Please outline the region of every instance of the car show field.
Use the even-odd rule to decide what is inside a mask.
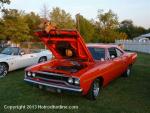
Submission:
[[[150,16],[148,11],[150,10],[150,0],[134,1],[136,0],[127,0],[121,1],[117,0],[112,2],[107,0],[100,1],[96,0],[70,0],[38,0],[40,1],[32,0],[28,1],[24,0],[0,0],[0,113],[150,113],[150,21]]]
[[[93,101],[87,100],[87,99],[80,96],[75,96],[70,94],[56,93],[49,92],[35,87],[31,87],[23,81],[24,77],[24,69],[17,70],[9,73],[6,77],[0,79],[0,113],[8,113],[6,112],[15,113],[24,113],[28,112],[29,113],[33,112],[40,113],[60,113],[58,112],[65,113],[67,112],[72,113],[100,113],[98,112],[105,113],[111,113],[109,112],[118,113],[149,113],[150,111],[150,106],[149,108],[150,102],[150,89],[150,82],[149,84],[150,78],[150,55],[146,54],[138,53],[138,57],[136,62],[132,69],[131,76],[128,78],[120,77],[117,79],[111,82],[110,85],[106,86],[102,92],[98,97],[97,100]],[[41,109],[34,109],[26,110],[28,109],[20,110],[16,110],[18,109],[13,110],[5,109],[4,106],[9,106],[11,105],[45,105],[47,106],[51,105],[55,105],[78,106],[78,109],[72,110],[74,109],[60,109],[56,110],[46,109],[45,110]]]

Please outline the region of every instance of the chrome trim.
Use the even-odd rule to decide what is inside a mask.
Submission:
[[[37,78],[45,80],[50,80],[51,81],[64,83],[65,85],[74,86],[65,81],[52,79],[48,79],[43,77],[37,77]]]
[[[78,92],[82,92],[82,91],[81,87],[80,89],[76,89],[67,87],[59,86],[50,84],[44,83],[39,82],[27,79],[24,79],[24,81],[37,84],[51,87],[56,88],[67,90]]]

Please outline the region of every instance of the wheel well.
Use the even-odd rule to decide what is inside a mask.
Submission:
[[[38,61],[39,64],[41,58],[46,58],[47,61],[47,56],[41,56]]]
[[[47,56],[42,56],[39,58],[43,58],[43,57],[47,59]]]
[[[0,62],[1,63],[5,64],[7,67],[9,71],[9,67],[8,63],[4,62]]]
[[[133,64],[132,63],[128,66],[132,67]]]
[[[104,86],[103,85],[104,80],[103,77],[99,76],[101,77],[96,78],[99,79],[100,83],[99,81],[100,86]]]

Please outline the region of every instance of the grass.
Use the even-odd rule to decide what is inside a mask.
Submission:
[[[150,55],[146,54],[139,53],[137,61],[133,67],[131,76],[129,78],[125,78],[121,77],[113,81],[106,87],[102,90],[101,94],[96,101],[92,101],[88,100],[84,97],[66,94],[61,94],[44,91],[34,87],[28,85],[23,81],[24,75],[24,69],[15,71],[9,73],[7,77],[0,79],[0,113],[34,113],[88,113],[150,113]],[[32,110],[8,110],[4,109],[4,105],[69,105],[77,105],[79,108],[75,110]]]

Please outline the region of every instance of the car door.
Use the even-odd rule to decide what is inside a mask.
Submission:
[[[111,73],[109,76],[110,76],[110,79],[114,79],[115,78],[121,74],[123,69],[123,63],[122,58],[120,53],[120,55],[116,52],[118,52],[117,48],[113,47],[112,48],[108,48],[109,55],[110,59],[109,61],[111,65],[110,69]]]
[[[37,55],[35,54],[27,54],[24,52],[22,51],[24,50],[20,50],[19,54],[15,56],[14,63],[14,64],[16,68],[17,69],[26,67],[37,63],[37,61],[35,61],[37,57]],[[25,54],[20,54],[23,53]]]
[[[16,55],[14,59],[13,58],[14,62],[14,69],[17,69],[25,67],[29,65],[31,63],[29,62],[30,56],[26,55]]]
[[[116,47],[117,57],[121,59],[121,64],[120,75],[126,70],[127,66],[127,59],[125,55],[124,56],[124,52],[117,48]]]
[[[27,61],[30,62],[25,66],[30,66],[38,63],[39,57],[38,53],[29,53],[31,54],[26,54],[27,59],[28,57]]]

